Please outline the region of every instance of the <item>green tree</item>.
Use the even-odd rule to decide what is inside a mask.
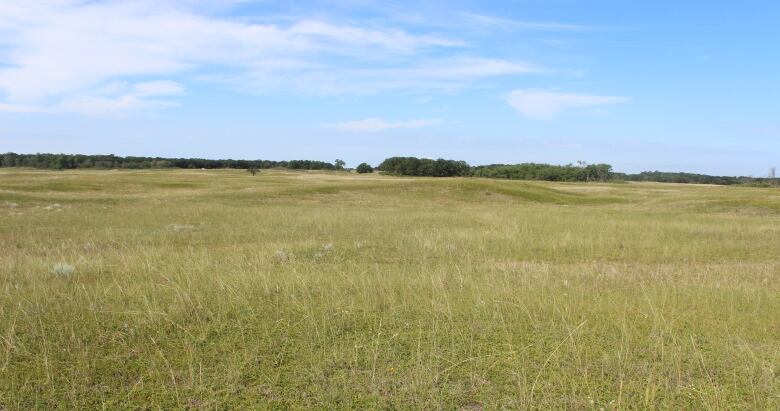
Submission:
[[[439,177],[466,176],[470,174],[471,170],[468,164],[464,161],[460,161],[440,159],[436,160],[428,159],[421,159],[413,157],[392,157],[383,161],[377,168],[386,173],[398,175],[413,176],[430,176]]]
[[[341,170],[343,169],[346,163],[342,160],[340,159],[336,159],[334,163],[335,164],[335,168]]]
[[[373,173],[374,170],[372,166],[366,163],[362,163],[358,165],[356,169],[357,173],[361,174],[368,173]]]

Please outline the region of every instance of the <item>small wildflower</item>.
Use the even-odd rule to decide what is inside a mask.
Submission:
[[[56,275],[63,276],[68,276],[72,274],[75,270],[75,266],[65,263],[57,263],[52,267],[51,272]]]
[[[324,252],[328,252],[332,250],[333,248],[333,244],[331,243],[327,243],[329,244],[324,245],[322,249]]]
[[[289,260],[289,256],[288,253],[283,250],[277,250],[275,254],[277,259],[282,262],[288,261]]]
[[[190,231],[192,231],[195,227],[194,225],[186,224],[171,224],[167,227],[171,230],[175,232]]]

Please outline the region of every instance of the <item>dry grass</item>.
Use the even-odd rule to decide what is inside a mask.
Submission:
[[[0,406],[10,410],[122,408],[368,408],[779,409],[780,397],[780,200],[773,189],[652,184],[558,184],[466,179],[416,179],[322,173],[265,172],[253,177],[241,171],[97,171],[57,172],[3,169],[0,173]]]

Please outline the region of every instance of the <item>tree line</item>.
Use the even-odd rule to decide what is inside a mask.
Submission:
[[[612,166],[607,164],[581,165],[580,166],[568,165],[563,166],[546,164],[528,163],[510,165],[498,164],[471,167],[464,161],[441,159],[423,159],[412,157],[392,157],[383,161],[376,169],[392,175],[411,176],[448,177],[465,176],[526,180],[567,181],[607,181],[613,178]]]
[[[780,185],[780,178],[767,178],[716,176],[690,173],[650,171],[633,174],[614,172],[610,164],[587,164],[581,161],[576,164],[556,165],[536,163],[502,164],[471,166],[465,161],[408,157],[390,157],[383,161],[376,170],[388,174],[404,176],[453,177],[475,177],[572,182],[583,181],[637,181],[728,185],[739,184],[762,185]],[[139,169],[162,168],[217,169],[222,168],[245,169],[254,174],[260,169],[281,168],[300,170],[343,170],[345,162],[337,159],[334,163],[312,160],[292,160],[288,161],[181,158],[146,157],[105,155],[55,154],[27,154],[5,153],[0,156],[0,167],[26,167],[46,169],[77,169],[86,168],[109,169]],[[367,163],[361,163],[355,170],[359,173],[370,173],[375,170]]]
[[[761,185],[780,185],[780,179],[770,178],[719,176],[678,172],[662,172],[656,171],[631,174],[615,172],[610,164],[590,164],[580,161],[576,164],[556,165],[536,163],[502,164],[471,166],[463,161],[440,159],[423,159],[412,157],[392,157],[384,160],[376,169],[389,174],[404,176],[452,177],[465,176],[521,180],[532,180],[574,182],[595,181],[638,181],[727,185],[738,184]]]
[[[636,174],[625,174],[620,176],[623,180],[630,181],[650,181],[655,182],[678,183],[710,184],[723,185],[729,185],[745,183],[755,180],[747,177],[716,176],[690,173],[674,172],[647,171]]]
[[[0,158],[0,167],[26,167],[46,169],[75,169],[88,168],[111,169],[139,169],[162,168],[217,169],[222,168],[245,169],[258,169],[281,168],[307,170],[333,170],[339,168],[335,164],[321,161],[307,160],[274,161],[270,160],[248,160],[184,158],[140,157],[129,156],[125,157],[112,155],[29,154],[4,153]],[[343,166],[343,162],[338,165]]]
[[[464,176],[526,180],[567,181],[609,181],[613,175],[611,166],[607,164],[584,165],[580,166],[568,165],[563,166],[546,164],[528,163],[510,165],[498,164],[479,166],[470,166],[464,161],[440,159],[421,159],[413,157],[392,157],[385,160],[378,166],[378,170],[394,175],[417,176],[445,177]]]
[[[443,177],[466,176],[470,175],[471,171],[470,167],[465,161],[447,160],[441,158],[436,160],[424,158],[408,157],[392,157],[383,161],[376,169],[391,174],[409,176],[420,176]]]
[[[612,166],[608,164],[593,164],[587,165],[583,164],[576,166],[571,164],[563,165],[556,165],[533,163],[521,163],[523,164],[507,165],[500,164],[472,167],[472,175],[480,177],[526,180],[563,181],[571,182],[578,181],[607,181],[615,179],[612,170]]]

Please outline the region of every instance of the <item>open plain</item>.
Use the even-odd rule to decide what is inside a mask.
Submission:
[[[0,169],[0,409],[184,409],[297,408],[493,409],[497,408],[642,409],[779,409],[780,400],[780,189],[648,183],[546,183],[467,178],[403,178],[345,173],[264,171],[255,176],[239,170],[93,171],[48,171]]]

